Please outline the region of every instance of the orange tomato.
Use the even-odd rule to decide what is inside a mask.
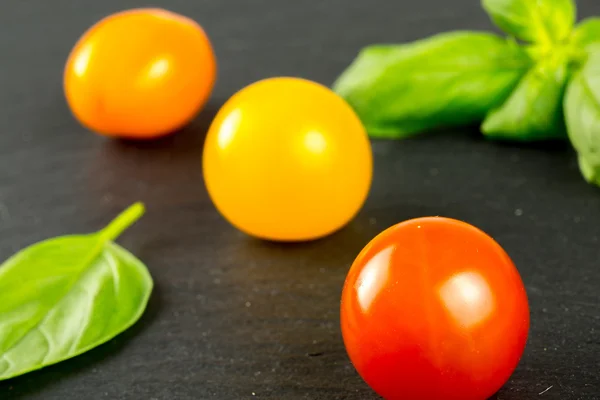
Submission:
[[[215,81],[216,71],[215,57],[210,42],[202,28],[191,19],[162,9],[133,9],[108,16],[90,28],[76,44],[67,61],[64,74],[64,88],[67,101],[75,117],[88,128],[104,135],[137,138],[151,138],[169,133],[185,125],[198,113],[209,97]]]
[[[216,116],[206,138],[203,156],[203,171],[207,189],[218,210],[237,228],[256,237],[279,241],[298,241],[319,238],[341,228],[359,211],[369,191],[372,175],[372,155],[370,143],[361,122],[347,103],[326,87],[304,79],[279,77],[263,80],[246,87],[229,99]]]
[[[350,358],[360,375],[379,395],[390,400],[484,400],[490,397],[507,381],[517,365],[526,345],[530,321],[527,295],[519,273],[505,251],[488,235],[467,223],[446,218],[430,217],[410,220],[389,228],[371,241],[358,256],[350,269],[343,289],[341,305],[341,325],[344,342]]]

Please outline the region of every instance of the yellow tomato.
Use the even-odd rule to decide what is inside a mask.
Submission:
[[[256,237],[278,241],[299,241],[319,238],[336,231],[350,221],[363,205],[371,185],[372,173],[372,151],[364,128],[356,115],[347,103],[326,87],[303,79],[285,77],[262,80],[242,89],[226,102],[213,121],[206,139],[203,156],[203,172],[208,192],[220,213],[237,228]]]

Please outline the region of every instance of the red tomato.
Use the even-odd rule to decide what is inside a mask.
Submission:
[[[374,238],[361,252],[350,269],[343,289],[341,307],[341,326],[345,345],[351,361],[364,380],[379,394],[389,400],[485,400],[500,389],[514,371],[525,348],[529,327],[529,308],[525,289],[519,274],[505,251],[490,237],[478,229],[464,222],[440,217],[430,217],[411,220],[395,225]]]

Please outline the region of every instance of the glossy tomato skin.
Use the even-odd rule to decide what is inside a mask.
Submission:
[[[529,308],[525,289],[519,274],[507,254],[491,237],[467,223],[440,217],[427,217],[407,221],[391,227],[372,240],[357,257],[348,274],[343,290],[341,305],[341,325],[344,341],[349,357],[362,378],[379,394],[389,400],[486,400],[504,385],[516,367],[525,348],[529,327]]]
[[[250,85],[237,93],[224,105],[215,118],[208,132],[203,152],[203,169],[206,187],[216,207],[227,220],[242,231],[259,238],[276,241],[299,241],[315,239],[336,231],[350,221],[359,210],[367,197],[372,177],[372,154],[369,140],[360,121],[348,104],[329,89],[317,83],[298,78],[278,77],[263,80]]]
[[[95,24],[79,39],[68,58],[64,73],[64,89],[67,101],[73,114],[83,125],[100,134],[133,138],[152,138],[170,133],[188,123],[201,109],[211,94],[216,78],[216,61],[209,39],[199,25],[189,18],[161,9],[144,9],[129,10],[110,15]]]

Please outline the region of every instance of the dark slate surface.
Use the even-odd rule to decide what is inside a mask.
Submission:
[[[212,38],[220,65],[220,78],[209,106],[189,128],[167,139],[143,145],[110,141],[87,132],[70,117],[61,90],[62,67],[72,44],[87,27],[108,13],[146,3],[130,0],[3,0],[0,6],[0,255],[3,259],[32,242],[57,234],[94,231],[131,203],[140,199],[148,204],[148,215],[119,240],[147,263],[158,285],[146,314],[138,325],[105,345],[75,359],[0,384],[0,399],[290,399],[376,399],[349,364],[340,336],[338,306],[344,276],[355,255],[376,233],[404,219],[426,215],[442,215],[466,220],[489,232],[507,249],[523,275],[530,299],[532,322],[529,343],[519,368],[496,397],[503,400],[600,398],[600,227],[600,190],[583,183],[570,148],[560,144],[517,147],[486,142],[474,129],[459,129],[400,142],[374,141],[375,174],[372,192],[362,212],[348,227],[331,237],[310,244],[280,245],[253,240],[232,229],[211,206],[202,182],[201,151],[205,130],[218,107],[235,91],[255,80],[276,75],[303,76],[329,85],[362,46],[375,42],[408,41],[448,29],[492,29],[477,0],[315,0],[307,1],[255,0],[172,0],[152,3],[186,14],[200,22]],[[600,15],[600,2],[583,0],[579,1],[582,16]]]

